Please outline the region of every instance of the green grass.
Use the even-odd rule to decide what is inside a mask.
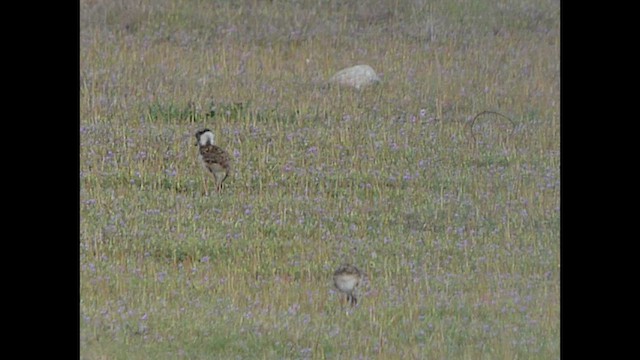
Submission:
[[[81,105],[80,342],[82,359],[341,358],[414,359],[559,359],[559,4],[554,1],[378,1],[365,3],[338,1],[128,1],[81,0]],[[232,154],[233,170],[222,194],[203,195],[204,177],[193,134],[206,126],[214,131],[217,143]],[[367,63],[382,75],[382,84],[361,91],[321,86],[334,72],[359,63]],[[346,311],[332,285],[332,272],[343,262],[352,262],[367,274],[358,290],[359,306]],[[499,111],[514,122],[489,113],[470,123],[483,110]]]

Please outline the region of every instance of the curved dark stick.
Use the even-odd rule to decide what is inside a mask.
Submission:
[[[515,124],[513,120],[507,116],[501,113],[494,111],[489,110],[485,110],[475,115],[471,122],[469,122],[467,126],[471,127],[470,128],[470,133],[473,140],[474,145],[476,141],[476,139],[473,132],[473,124],[474,126],[476,120],[482,115],[488,114],[492,114],[500,116],[506,119],[511,123],[512,127],[511,132],[509,135],[513,135],[513,134],[515,130]]]

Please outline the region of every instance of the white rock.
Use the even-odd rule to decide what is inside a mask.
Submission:
[[[363,87],[380,82],[380,79],[374,70],[368,65],[357,65],[339,71],[329,79],[329,83],[333,83],[341,85],[353,87],[359,90]]]

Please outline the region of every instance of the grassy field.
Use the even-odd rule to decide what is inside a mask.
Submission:
[[[80,216],[80,347],[82,359],[553,359],[560,358],[559,276],[560,268],[559,0],[318,1],[80,0],[81,211]],[[231,154],[234,168],[222,194],[203,195],[205,174],[198,161],[194,133],[205,126],[215,131],[217,143]],[[337,70],[366,62],[380,74],[382,83],[362,90],[321,86]],[[332,272],[344,261],[355,264],[367,275],[357,290],[358,306],[349,309],[332,284]],[[513,121],[490,113],[471,120],[483,110],[499,111]]]

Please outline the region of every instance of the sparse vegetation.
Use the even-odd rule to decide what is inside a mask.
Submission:
[[[82,359],[302,359],[559,359],[559,2],[554,0],[480,1],[324,1],[80,0],[81,84],[80,342]],[[231,154],[234,166],[222,194],[202,195],[203,174],[193,134],[206,126],[216,133],[216,141]],[[360,63],[370,64],[381,76],[382,83],[359,91],[321,86],[337,70]],[[358,289],[358,305],[345,313],[331,279],[334,271],[343,262],[353,263],[366,274]],[[475,115],[488,109],[509,116],[510,120],[487,113],[468,126]]]

